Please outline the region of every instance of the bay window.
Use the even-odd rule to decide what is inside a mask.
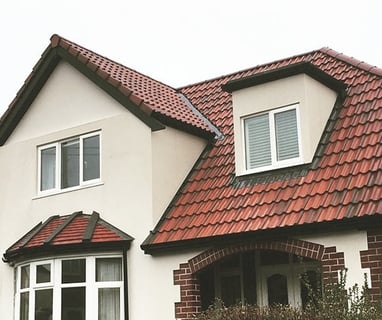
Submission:
[[[38,187],[40,193],[52,192],[86,185],[100,181],[100,132],[83,135],[43,146],[38,147],[39,168]]]
[[[123,276],[122,257],[117,256],[97,257],[92,256],[81,258],[55,259],[46,261],[34,262],[17,267],[16,292],[16,320],[120,320],[124,319],[123,296]]]

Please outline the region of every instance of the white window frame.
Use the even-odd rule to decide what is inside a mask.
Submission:
[[[61,296],[62,288],[81,287],[86,287],[85,305],[86,315],[85,320],[94,320],[98,319],[98,288],[120,288],[120,320],[125,320],[124,311],[125,311],[124,302],[124,275],[123,256],[118,254],[111,254],[109,255],[83,256],[74,256],[45,260],[33,261],[16,266],[16,287],[14,320],[20,320],[20,301],[21,293],[29,292],[29,303],[28,320],[35,320],[34,314],[35,304],[35,291],[43,289],[52,289],[53,293],[52,320],[61,320]],[[121,258],[121,281],[96,281],[96,260],[102,258]],[[67,260],[76,260],[79,259],[86,259],[86,281],[78,283],[61,283],[61,271],[62,261]],[[36,265],[51,264],[51,282],[36,284]],[[30,270],[29,287],[21,289],[21,268],[29,264]]]
[[[303,163],[303,153],[301,139],[300,113],[299,108],[299,103],[293,103],[293,104],[282,107],[264,112],[249,115],[241,118],[242,135],[243,155],[243,167],[247,174],[267,171],[291,166],[298,165]],[[269,114],[270,145],[271,149],[271,164],[265,166],[254,168],[247,168],[247,148],[246,133],[245,120],[258,116],[264,114]],[[275,119],[275,114],[290,110],[296,110],[297,134],[298,140],[299,156],[294,158],[278,161],[277,159],[276,138],[274,121]]]
[[[80,189],[89,186],[100,184],[102,181],[102,138],[101,131],[97,131],[89,133],[72,137],[52,143],[46,144],[38,147],[37,150],[38,155],[37,184],[38,195],[40,196],[64,192]],[[61,145],[66,142],[71,141],[76,139],[80,140],[79,141],[80,156],[79,163],[79,184],[76,186],[65,188],[61,188],[61,161],[62,157],[61,150]],[[83,143],[84,139],[94,136],[99,136],[99,159],[100,171],[99,178],[83,181]],[[41,190],[41,164],[41,155],[42,151],[48,149],[54,147],[56,151],[55,172],[55,187],[50,189],[45,190]]]

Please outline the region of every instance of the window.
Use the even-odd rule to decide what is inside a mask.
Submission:
[[[66,140],[39,147],[38,149],[39,159],[39,192],[44,193],[78,187],[98,182],[100,178],[100,132],[83,135]]]
[[[85,257],[87,258],[57,259],[47,261],[30,263],[17,268],[16,315],[16,320],[123,320],[123,282],[122,257]]]
[[[228,306],[239,303],[247,303],[262,306],[277,304],[289,304],[296,307],[305,307],[310,298],[310,293],[321,294],[321,272],[317,261],[282,252],[265,250],[253,252],[246,252],[228,257],[216,263],[200,273],[199,278],[202,309],[205,310],[214,303],[216,298],[222,301],[225,306]]]
[[[301,152],[298,123],[298,104],[293,105],[244,118],[245,160],[246,158],[246,170],[253,172],[283,167],[301,163]]]

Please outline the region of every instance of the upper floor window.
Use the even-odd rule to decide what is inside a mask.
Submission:
[[[122,320],[124,311],[123,276],[122,258],[118,256],[96,257],[91,256],[78,258],[58,259],[32,262],[18,267],[16,274],[16,308],[15,312],[17,320],[95,320]]]
[[[294,104],[289,106],[269,111],[269,112],[252,115],[243,119],[244,127],[245,152],[246,170],[252,172],[263,171],[287,166],[297,164],[301,161],[301,152],[299,131],[298,110],[298,104]]]
[[[45,192],[56,191],[85,185],[96,182],[100,179],[100,133],[96,132],[45,145],[38,148],[39,164],[39,179],[38,184],[39,188],[39,192]]]

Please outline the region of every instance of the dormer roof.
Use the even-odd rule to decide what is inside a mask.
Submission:
[[[224,139],[218,141],[202,155],[163,217],[141,247],[150,253],[160,249],[180,246],[219,243],[225,240],[266,235],[280,236],[323,228],[351,225],[361,227],[361,222],[382,218],[382,70],[378,68],[336,52],[327,47],[319,50],[291,57],[185,87],[180,89],[198,109],[208,116],[224,135]],[[346,89],[345,95],[339,96],[328,121],[311,164],[296,168],[288,168],[265,174],[255,174],[242,177],[236,177],[233,129],[233,115],[231,91],[287,74],[297,72],[303,65],[323,77],[324,81]]]

